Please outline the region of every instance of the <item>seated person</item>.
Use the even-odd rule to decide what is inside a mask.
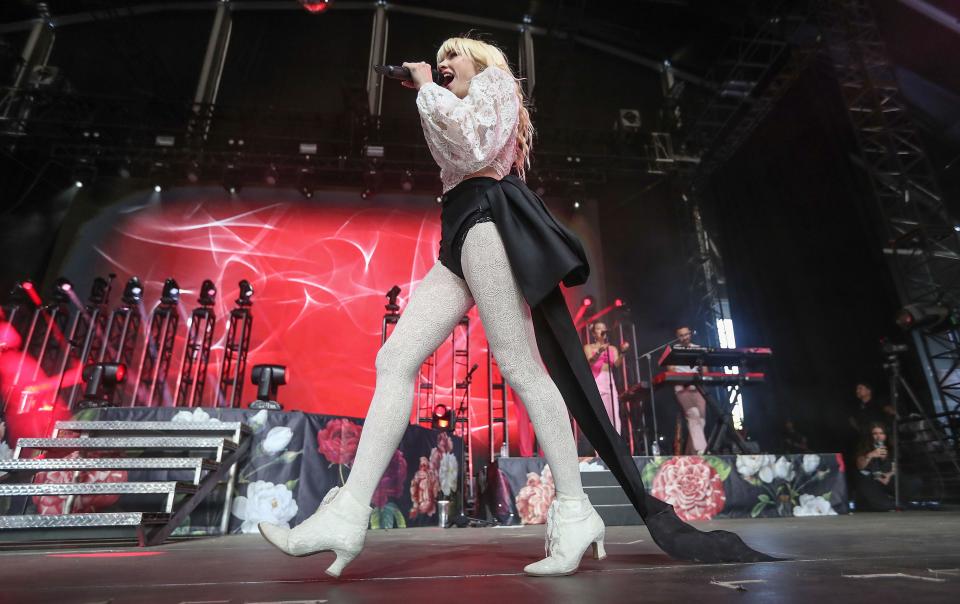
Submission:
[[[790,453],[810,453],[811,451],[808,445],[807,437],[799,432],[795,427],[793,420],[789,419],[784,423],[784,429],[782,439],[785,452]]]
[[[887,430],[882,422],[871,422],[864,431],[856,455],[856,464],[857,472],[853,475],[858,497],[858,505],[861,509],[869,511],[887,511],[895,509],[894,491],[896,482],[900,479],[901,503],[908,501],[917,490],[917,481],[910,477],[899,477],[891,445],[887,439]]]

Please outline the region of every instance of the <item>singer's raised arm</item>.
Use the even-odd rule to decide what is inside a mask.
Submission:
[[[496,67],[489,67],[471,79],[467,97],[460,99],[450,91],[434,83],[425,84],[419,90],[416,102],[427,141],[434,159],[441,165],[451,165],[466,174],[476,172],[490,165],[516,129],[520,103],[517,93],[516,82],[510,74]]]

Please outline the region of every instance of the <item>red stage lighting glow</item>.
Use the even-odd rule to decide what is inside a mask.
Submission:
[[[622,307],[624,304],[622,299],[618,298],[616,300],[615,298],[614,305],[616,307]]]
[[[29,281],[22,282],[22,288],[31,299],[35,305],[40,306],[42,302],[39,296],[33,283]]]
[[[309,12],[313,14],[317,14],[325,12],[333,4],[332,0],[300,0],[301,5]]]
[[[118,384],[123,382],[125,377],[126,370],[126,366],[123,364],[118,364],[116,374],[116,380]]]
[[[582,303],[584,307],[585,306],[591,306],[592,304],[592,299],[588,298],[585,298]]]

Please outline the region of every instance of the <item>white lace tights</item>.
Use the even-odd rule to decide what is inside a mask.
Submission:
[[[559,391],[542,364],[535,340],[530,311],[516,283],[500,236],[494,223],[485,221],[471,228],[464,243],[461,258],[465,282],[438,262],[414,291],[394,330],[379,352],[376,359],[377,379],[374,395],[364,425],[355,460],[345,487],[358,501],[369,502],[409,422],[414,395],[415,380],[424,361],[450,334],[457,323],[475,302],[492,352],[504,377],[526,406],[540,444],[552,471],[558,496],[579,497],[583,494],[575,445],[566,407]]]

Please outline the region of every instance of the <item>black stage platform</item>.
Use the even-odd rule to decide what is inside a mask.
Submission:
[[[0,551],[0,597],[4,603],[110,603],[393,602],[416,604],[428,602],[523,602],[795,602],[804,604],[834,602],[957,602],[960,585],[960,511],[871,514],[791,519],[718,520],[697,524],[702,528],[734,529],[759,550],[792,558],[786,562],[720,565],[698,565],[673,561],[658,551],[642,526],[608,528],[606,561],[585,560],[578,575],[559,578],[531,578],[522,574],[522,566],[542,556],[544,526],[440,530],[433,528],[369,532],[365,551],[338,581],[321,572],[332,559],[330,553],[301,559],[285,557],[255,535],[232,536],[175,543],[151,549],[128,547]]]

